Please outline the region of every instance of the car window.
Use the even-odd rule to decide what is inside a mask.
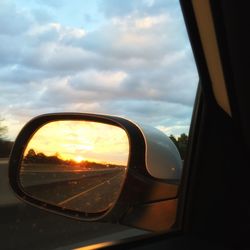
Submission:
[[[68,1],[2,0],[0,4],[0,90],[1,94],[0,105],[0,201],[1,223],[0,227],[1,245],[2,249],[52,249],[68,246],[75,247],[108,240],[120,239],[150,233],[144,230],[117,224],[78,221],[51,214],[25,204],[17,199],[8,186],[8,158],[14,141],[21,128],[33,117],[44,113],[63,112],[76,112],[101,113],[121,116],[137,122],[150,125],[164,132],[175,143],[184,161],[191,118],[198,81],[198,76],[179,3],[177,0],[136,0],[122,1],[110,0]]]

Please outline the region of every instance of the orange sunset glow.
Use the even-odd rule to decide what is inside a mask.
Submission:
[[[78,163],[85,161],[92,161],[101,163],[116,164],[127,166],[129,151],[129,141],[126,132],[122,129],[116,126],[94,122],[82,121],[55,121],[47,124],[40,128],[34,135],[28,144],[24,154],[26,156],[29,150],[32,149],[37,153],[42,153],[48,156],[56,155],[63,160],[72,160]]]

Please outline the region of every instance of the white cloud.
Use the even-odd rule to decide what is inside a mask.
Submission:
[[[14,3],[10,3],[9,1],[2,0],[0,3],[0,34],[3,35],[16,36],[20,35],[28,29],[31,21],[30,17],[25,11],[21,9],[17,9],[16,5]]]
[[[165,132],[186,131],[189,125],[198,78],[179,8],[175,1],[124,1],[109,0],[102,2],[99,6],[100,15],[104,15],[100,24],[90,31],[85,28],[84,23],[79,23],[78,27],[66,24],[65,21],[54,17],[54,12],[60,10],[55,7],[45,6],[40,2],[40,12],[33,8],[19,8],[14,4],[0,4],[0,19],[6,26],[0,28],[0,66],[0,89],[1,93],[0,108],[2,116],[8,121],[10,127],[9,131],[12,137],[16,136],[17,129],[33,116],[42,113],[64,111],[109,113],[126,117],[157,126]]]
[[[82,90],[85,89],[100,90],[107,89],[112,92],[114,90],[120,87],[122,83],[126,78],[127,77],[127,73],[122,71],[114,71],[116,72],[108,71],[87,70],[78,74],[77,74],[70,79],[70,83],[74,88]]]
[[[149,60],[162,60],[162,58],[167,52],[171,51],[175,52],[181,49],[186,45],[185,36],[180,37],[180,35],[177,31],[183,23],[174,19],[167,14],[162,14],[151,16],[141,16],[137,13],[121,18],[117,17],[110,19],[110,21],[104,24],[102,28],[89,33],[83,40],[82,45],[83,47],[94,51],[103,55],[121,60],[127,60],[133,58]],[[98,42],[102,39],[102,43]]]
[[[84,29],[71,27],[65,26],[63,26],[59,23],[49,23],[44,25],[40,25],[38,24],[33,26],[28,30],[27,34],[31,36],[39,36],[46,33],[53,32],[53,31],[58,34],[58,38],[57,36],[58,41],[60,41],[64,39],[80,39],[84,37],[86,33],[86,32]]]
[[[166,21],[168,17],[167,15],[160,15],[158,16],[149,16],[141,18],[135,20],[135,27],[141,29],[147,29],[152,28],[156,25],[157,25]]]
[[[30,48],[24,56],[23,59],[23,63],[29,67],[49,71],[53,71],[55,76],[60,71],[72,71],[76,72],[93,66],[93,63],[99,58],[93,52],[85,50],[81,48],[77,47],[69,46],[55,42],[45,42],[36,48]]]

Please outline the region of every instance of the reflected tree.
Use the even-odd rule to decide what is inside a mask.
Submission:
[[[1,124],[3,121],[3,119],[0,119],[0,141],[2,141],[6,139],[6,135],[8,130],[7,127],[8,126],[4,126]]]
[[[26,155],[23,160],[24,160],[24,163],[32,163],[49,164],[62,164],[63,162],[64,161],[60,159],[60,157],[59,153],[57,153],[53,156],[48,156],[41,152],[37,153],[36,153],[34,149],[31,148]]]
[[[34,149],[29,149],[28,153],[27,154],[24,159],[25,162],[27,163],[31,163],[36,161],[36,153]]]

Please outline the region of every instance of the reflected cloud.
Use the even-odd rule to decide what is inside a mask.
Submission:
[[[92,161],[103,163],[120,164],[125,166],[127,165],[129,150],[129,144],[126,132],[122,129],[116,126],[94,122],[82,121],[55,121],[47,124],[40,128],[34,135],[29,142],[24,154],[26,156],[31,148],[36,152],[41,152],[46,155],[49,156],[59,155],[61,160],[73,160],[80,163],[81,160]]]

